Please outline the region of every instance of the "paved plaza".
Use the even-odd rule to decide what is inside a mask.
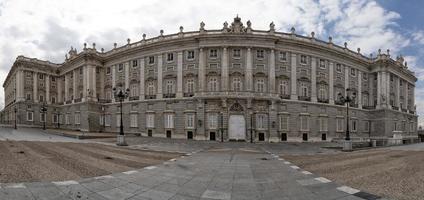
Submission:
[[[336,183],[328,179],[304,170],[281,157],[282,152],[302,153],[297,148],[305,148],[305,154],[334,154],[335,150],[319,148],[317,144],[261,144],[188,141],[138,137],[140,138],[129,138],[130,146],[124,148],[185,152],[183,156],[168,160],[162,163],[141,168],[97,177],[56,181],[0,184],[0,199],[30,199],[39,200],[62,199],[80,199],[91,200],[108,199],[112,200],[127,199],[135,200],[154,199],[214,199],[243,200],[254,199],[321,200],[337,199],[344,200],[381,199],[369,193]],[[69,140],[56,135],[53,140],[58,141]],[[46,141],[51,137],[40,133],[39,137],[45,137]],[[32,139],[36,140],[37,131],[33,131]],[[93,142],[100,143],[98,139],[84,142]],[[73,142],[78,142],[78,140],[68,139]],[[104,139],[103,144],[109,144]],[[11,134],[6,131],[6,136]]]

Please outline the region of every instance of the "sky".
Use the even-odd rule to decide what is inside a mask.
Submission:
[[[115,1],[93,0],[63,0],[59,1],[43,0],[0,0],[0,82],[3,83],[13,63],[18,55],[33,57],[58,63],[64,62],[65,55],[72,46],[81,51],[84,43],[90,45],[95,42],[97,49],[103,48],[107,50],[111,49],[116,41],[118,46],[126,44],[128,37],[133,42],[141,40],[143,33],[147,34],[147,38],[158,36],[161,29],[167,34],[178,33],[180,25],[184,27],[184,31],[191,31],[198,30],[200,22],[205,22],[205,29],[220,29],[225,21],[231,22],[237,13],[244,23],[250,19],[253,29],[269,30],[269,23],[274,22],[277,31],[290,32],[290,27],[295,27],[298,34],[307,35],[314,31],[316,37],[327,41],[328,36],[333,36],[333,42],[340,45],[347,41],[349,49],[355,50],[359,47],[364,55],[375,54],[380,48],[384,52],[389,48],[392,56],[403,55],[408,62],[408,68],[415,72],[418,79],[416,86],[416,103],[419,116],[424,114],[424,19],[424,13],[421,9],[424,5],[424,1],[418,0],[301,0],[220,0],[209,1],[189,0],[125,0]],[[0,109],[4,106],[4,91],[0,89]],[[424,125],[424,119],[419,117],[419,124]]]

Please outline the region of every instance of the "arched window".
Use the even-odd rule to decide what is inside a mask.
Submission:
[[[174,81],[172,80],[167,80],[166,83],[166,94],[172,94],[176,93],[174,91]]]
[[[256,84],[256,92],[265,92],[265,83],[264,79],[257,79]]]
[[[301,96],[304,97],[308,97],[309,96],[308,87],[306,83],[301,83]]]
[[[211,77],[209,80],[208,87],[209,91],[218,91],[218,81],[216,77]]]
[[[188,79],[187,81],[186,88],[186,92],[189,93],[194,93],[195,88],[194,84],[194,80],[192,79]]]
[[[288,95],[288,81],[286,80],[281,80],[279,86],[279,93],[282,95]]]
[[[232,90],[235,91],[240,91],[242,90],[242,86],[241,79],[238,77],[234,77],[232,83]]]
[[[153,81],[149,81],[147,85],[148,85],[147,88],[148,95],[155,95],[155,86]]]

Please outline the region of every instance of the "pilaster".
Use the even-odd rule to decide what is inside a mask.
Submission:
[[[377,109],[381,108],[381,92],[382,88],[381,79],[381,72],[377,72],[377,96],[376,94],[377,98],[377,103],[376,107]]]
[[[73,101],[72,99],[73,103],[74,103],[78,96],[77,95],[77,89],[78,91],[77,82],[77,78],[78,80],[77,75],[77,70],[73,70]]]
[[[362,109],[362,72],[360,71],[358,71],[358,95],[357,93],[358,99],[358,108],[361,109]]]
[[[400,77],[397,77],[396,82],[395,90],[396,88],[395,96],[396,100],[395,104],[396,102],[396,108],[397,106],[399,110],[401,109],[400,106]]]
[[[222,78],[221,87],[221,91],[225,91],[224,92],[228,91],[228,52],[227,47],[224,47],[223,49],[222,56],[221,73],[221,80]]]
[[[143,100],[145,97],[145,62],[144,58],[141,58],[139,62],[140,64],[140,84],[139,82],[140,90],[140,98],[138,99]]]
[[[63,101],[62,92],[62,81],[61,77],[56,77],[57,89],[57,103],[59,103]]]
[[[199,89],[201,92],[205,91],[205,84],[206,86],[205,77],[205,71],[206,65],[205,54],[203,48],[200,48],[199,51],[199,56],[198,73],[199,73],[198,77],[198,81]]]
[[[183,52],[181,51],[177,53],[177,90],[176,97],[179,98],[183,97]]]
[[[46,73],[45,80],[46,93],[45,97],[46,97],[45,101],[48,105],[49,104],[51,103],[50,98],[50,75],[47,75]]]
[[[313,102],[317,102],[317,96],[316,75],[317,77],[316,68],[316,59],[317,58],[313,57],[311,59],[311,101]]]
[[[253,84],[252,69],[253,63],[252,59],[252,55],[251,48],[247,48],[246,59],[246,64],[245,79],[246,91],[252,91],[252,82]]]
[[[275,94],[275,53],[274,49],[272,49],[270,50],[269,63],[269,93],[273,94],[274,92]]]
[[[347,95],[347,91],[345,90],[349,88],[349,67],[347,66],[345,66],[345,89],[344,94],[345,98]]]
[[[331,62],[329,64],[329,103],[330,105],[334,105],[334,64],[335,63]]]
[[[116,88],[116,65],[112,65],[114,66],[111,66],[112,70],[112,89],[115,88]],[[115,102],[115,98],[113,98],[113,93],[112,95],[112,102]]]
[[[65,91],[65,98],[64,103],[69,100],[69,75],[65,74],[64,77],[65,81],[64,79],[65,83],[64,83],[65,85],[65,89],[64,87]]]
[[[38,102],[39,99],[38,94],[38,74],[37,72],[33,72],[33,96],[34,102]]]
[[[290,99],[295,100],[299,99],[298,98],[297,91],[297,55],[293,53],[291,55],[291,78],[290,76],[291,82],[291,95]]]
[[[158,64],[157,68],[158,66],[157,83],[157,99],[162,99],[163,97],[162,93],[163,75],[162,71],[163,61],[162,54],[161,54],[157,56],[158,60]]]

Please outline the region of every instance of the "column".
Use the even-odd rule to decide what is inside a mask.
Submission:
[[[88,100],[87,96],[88,98],[87,92],[88,94],[88,89],[90,88],[90,84],[88,79],[89,77],[89,66],[85,65],[86,66],[82,66],[83,70],[82,78],[83,80],[83,90],[82,92],[83,96],[81,100],[82,102],[83,100],[83,102]]]
[[[380,102],[382,103],[380,103],[382,107],[386,107],[387,105],[387,101],[388,101],[386,93],[387,92],[386,87],[386,73],[387,72],[383,71],[381,73],[381,78],[380,80],[382,89],[381,87],[380,97],[381,98]],[[384,97],[384,101],[383,99]]]
[[[96,79],[97,81],[96,72],[96,66],[90,65],[87,67],[88,74],[86,78],[87,78],[88,88],[89,91],[85,91],[88,93],[88,100],[92,100],[96,101],[97,99],[97,90]]]
[[[274,49],[271,49],[269,59],[269,93],[271,93],[271,94],[275,93],[275,53]]]
[[[112,69],[112,89],[115,88],[116,88],[116,65],[112,65],[111,67]],[[115,97],[114,99],[113,94],[111,94],[112,103],[113,102],[115,102]]]
[[[57,86],[56,84],[57,90],[57,98],[56,102],[59,103],[63,101],[62,92],[62,80],[60,76],[58,76],[57,78],[56,76],[56,80]]]
[[[411,85],[411,103],[410,107],[411,105],[411,110],[416,111],[415,106],[415,86],[413,85]]]
[[[228,52],[226,47],[223,48],[222,57],[221,74],[221,91],[226,92],[228,91]]]
[[[291,89],[291,95],[290,99],[295,100],[299,99],[298,98],[297,91],[297,55],[293,53],[291,55]]]
[[[385,84],[386,90],[386,103],[388,107],[392,108],[390,104],[390,81],[391,83],[390,78],[391,73],[390,72],[386,72],[386,80]]]
[[[377,109],[381,108],[381,92],[382,88],[380,87],[382,87],[381,80],[381,72],[377,72],[377,96],[376,94],[377,98],[377,103],[376,107]]]
[[[141,58],[139,62],[140,64],[140,86],[139,84],[140,88],[140,100],[143,100],[145,97],[145,62],[144,58]]]
[[[181,51],[177,53],[177,92],[176,97],[179,98],[183,97],[183,52]]]
[[[357,97],[358,95],[358,108],[361,109],[362,109],[362,72],[358,70],[358,89],[357,93],[358,91]]]
[[[45,78],[46,84],[45,82],[46,89],[46,93],[45,98],[46,96],[45,102],[48,104],[50,104],[51,100],[50,102],[50,75],[47,75],[47,73]]]
[[[33,96],[34,102],[38,102],[38,74],[39,73],[35,72],[33,74]]]
[[[396,82],[396,91],[395,93],[396,97],[395,95],[396,101],[396,108],[397,106],[399,111],[400,109],[400,77],[397,77]]]
[[[202,92],[206,90],[205,72],[206,64],[205,55],[202,47],[201,49],[200,47],[199,52],[199,58],[198,75],[198,79],[199,91]]]
[[[104,72],[105,68],[100,67],[99,72],[100,84],[99,89],[100,87],[99,96],[96,97],[99,99],[105,99],[105,74]]]
[[[349,87],[349,67],[347,66],[345,66],[345,88],[344,95],[346,98],[347,94],[346,89],[350,88]]]
[[[316,69],[316,59],[317,58],[313,57],[311,59],[311,101],[313,102],[317,102],[317,94],[316,77],[317,76]]]
[[[64,87],[65,91],[65,98],[64,103],[69,100],[69,78],[67,74],[64,75],[65,81],[65,89]]]
[[[158,69],[157,86],[157,99],[162,99],[163,95],[162,94],[162,87],[163,79],[162,74],[163,76],[162,71],[162,66],[163,62],[162,55],[163,54],[158,55]]]
[[[369,90],[369,98],[368,105],[372,106],[376,106],[374,104],[374,75],[371,76],[371,74],[368,74]]]
[[[125,75],[124,73],[125,79],[125,87],[121,89],[125,90],[124,91],[130,88],[129,81],[130,80],[129,69],[130,64],[129,63],[131,62],[127,61],[129,62],[125,62],[124,64],[124,68],[125,72],[124,70]],[[127,98],[123,101],[129,101],[129,98]]]
[[[334,64],[335,63],[331,62],[329,64],[329,104],[334,105]]]
[[[253,79],[252,74],[253,62],[252,57],[251,48],[247,48],[246,59],[246,64],[245,79],[246,91],[252,91],[253,86],[252,88]]]
[[[16,101],[25,101],[24,88],[25,81],[24,78],[24,71],[20,70],[18,70],[16,74]]]
[[[405,94],[405,99],[404,97],[405,103],[404,102],[405,105],[405,109],[409,110],[408,109],[408,97],[409,99],[408,92],[408,88],[409,84],[406,80],[405,82],[405,92],[404,90]]]
[[[77,93],[78,88],[77,83],[77,78],[78,80],[77,73],[78,75],[77,71],[79,70],[73,70],[73,103],[76,101],[74,100],[78,98]]]

